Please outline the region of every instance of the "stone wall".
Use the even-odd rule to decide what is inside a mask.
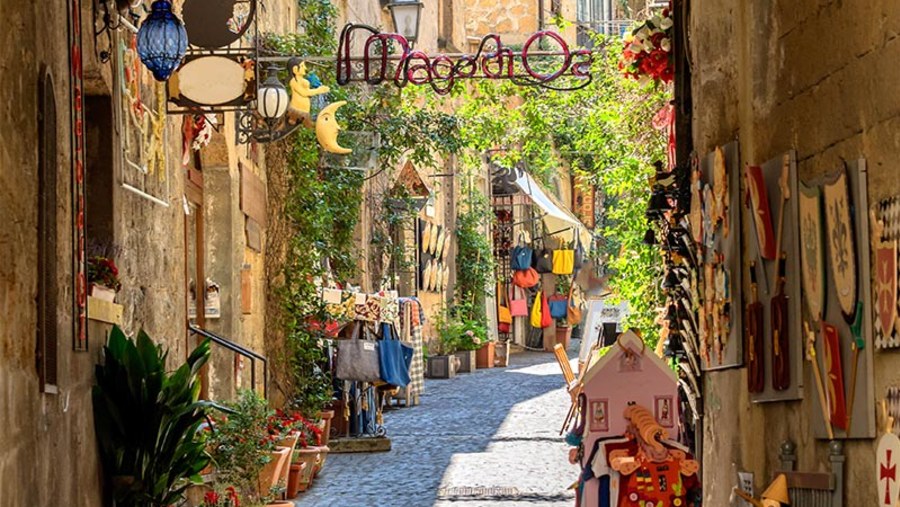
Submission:
[[[814,0],[763,2],[741,1],[735,2],[692,2],[690,53],[693,65],[694,144],[701,154],[736,138],[740,141],[741,163],[760,163],[792,148],[797,149],[800,178],[809,179],[834,170],[842,161],[863,157],[869,161],[869,203],[900,193],[900,176],[895,161],[900,145],[900,101],[895,84],[900,77],[895,63],[900,57],[900,3],[890,0]],[[827,470],[827,445],[812,438],[810,429],[811,399],[815,392],[811,371],[806,367],[806,399],[801,402],[756,405],[749,402],[744,369],[708,374],[705,384],[706,426],[704,437],[704,505],[726,505],[735,480],[734,467],[756,472],[756,488],[764,487],[777,467],[779,442],[789,437],[798,442],[798,465],[805,470]],[[863,440],[845,444],[847,505],[870,505],[875,503],[875,441]],[[893,352],[875,352],[875,397],[883,398],[886,387],[900,382],[900,361]],[[858,399],[862,402],[874,409],[874,400]]]
[[[0,218],[6,226],[0,229],[0,308],[4,314],[0,328],[0,507],[68,505],[74,506],[100,506],[102,482],[93,423],[90,391],[108,325],[89,320],[89,351],[72,351],[72,225],[67,17],[66,2],[18,2],[3,6],[7,27],[2,34],[0,85],[4,88],[0,109]],[[116,53],[110,62],[100,62],[94,44],[92,3],[85,1],[82,16],[85,29],[82,52],[85,62],[87,172],[89,197],[87,224],[90,233],[115,246],[122,287],[117,300],[123,307],[123,328],[130,333],[142,328],[169,351],[170,367],[182,362],[197,341],[187,334],[187,284],[184,200],[186,181],[182,162],[182,116],[169,116],[164,127],[167,191],[156,193],[166,206],[123,189],[122,140],[113,130],[116,91],[112,83]],[[265,180],[265,168],[255,164],[262,149],[235,145],[234,118],[229,113],[215,142],[201,153],[201,161],[210,167],[205,199],[206,239],[213,247],[207,253],[207,270],[223,285],[223,319],[215,323],[226,336],[257,351],[264,351],[265,301],[264,253],[247,248],[240,202],[240,163]],[[37,97],[39,70],[46,64],[56,82],[58,173],[58,267],[59,300],[58,394],[41,394],[36,366],[37,224]],[[217,349],[211,370],[210,393],[218,399],[230,398],[239,384],[249,388],[249,365],[244,363],[242,372],[232,355]],[[262,28],[282,32],[295,26],[296,1],[267,2]],[[241,271],[249,270],[252,298],[249,313],[242,311]]]

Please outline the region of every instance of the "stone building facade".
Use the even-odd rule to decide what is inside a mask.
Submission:
[[[0,304],[5,314],[0,334],[0,506],[45,505],[100,506],[102,486],[92,414],[91,385],[110,323],[87,319],[87,350],[75,351],[73,240],[72,154],[68,1],[9,3],[3,11],[11,25],[4,31],[0,80],[4,85],[0,159],[0,216],[9,226],[0,231],[0,250],[6,260],[0,268]],[[225,114],[210,144],[183,160],[181,115],[162,115],[160,142],[151,147],[128,137],[118,120],[129,112],[116,74],[123,63],[119,45],[126,49],[134,33],[124,28],[93,38],[94,26],[102,26],[102,14],[89,1],[81,3],[86,203],[86,246],[89,253],[100,245],[118,264],[122,288],[116,299],[122,316],[115,318],[128,333],[143,329],[168,351],[173,366],[183,360],[198,340],[187,331],[191,264],[204,263],[207,277],[220,287],[221,318],[207,320],[207,328],[253,350],[264,352],[265,319],[264,228],[257,249],[251,248],[245,236],[245,210],[241,207],[242,170],[265,182],[263,147],[235,144],[234,114]],[[230,399],[238,386],[250,387],[248,364],[216,346],[205,382],[208,396],[218,399]],[[52,325],[57,331],[55,381],[44,389],[36,364],[44,352],[36,343],[36,328]],[[294,29],[297,5],[293,0],[270,1],[258,20],[266,30],[283,32]],[[44,213],[55,226],[54,272],[40,273],[38,260],[45,224],[38,221]],[[51,155],[57,207],[48,210],[39,196],[39,168],[45,152]],[[56,312],[47,322],[40,322],[36,304],[48,279],[55,281]],[[188,205],[188,167],[203,170],[204,191],[195,205]],[[39,84],[46,73],[54,83],[48,95],[56,104],[55,115],[39,107]],[[141,177],[126,159],[147,165],[153,155],[163,163]],[[144,105],[158,113],[156,97],[151,93],[142,96]],[[40,143],[39,126],[54,124],[56,130]],[[143,92],[157,90],[144,70]],[[136,143],[142,146],[141,155],[131,158]],[[198,257],[197,237],[206,245]],[[196,229],[198,215],[205,225]]]
[[[895,159],[900,146],[900,97],[896,94],[897,67],[894,63],[900,56],[900,4],[889,0],[818,0],[763,2],[743,1],[731,2],[691,2],[688,34],[693,77],[693,138],[698,154],[738,138],[742,164],[766,161],[792,148],[797,150],[799,177],[806,180],[831,172],[845,160],[867,159],[869,204],[900,193],[900,176]],[[779,444],[788,437],[797,443],[799,466],[804,470],[829,470],[827,442],[814,440],[811,431],[812,398],[816,397],[811,368],[805,365],[805,397],[799,402],[752,404],[747,393],[746,372],[742,369],[707,374],[704,395],[706,426],[704,434],[704,505],[728,505],[737,470],[755,471],[757,492],[767,484],[778,465]],[[871,438],[846,442],[845,505],[874,505],[876,497],[875,443]],[[857,399],[870,410],[900,378],[895,352],[874,352],[874,399]]]

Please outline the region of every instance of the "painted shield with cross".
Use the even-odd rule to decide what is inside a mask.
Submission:
[[[897,463],[900,458],[900,439],[892,433],[886,433],[879,440],[876,456],[876,468],[878,505],[882,507],[894,507],[900,498],[900,470],[898,470]]]
[[[875,277],[876,310],[879,324],[884,336],[890,336],[898,315],[897,306],[898,297],[897,288],[898,277],[897,266],[897,247],[896,242],[880,242],[875,249],[876,270]]]

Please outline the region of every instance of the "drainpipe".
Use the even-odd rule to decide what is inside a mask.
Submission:
[[[538,31],[544,30],[544,24],[545,26],[544,17],[544,10],[543,8],[544,4],[544,0],[538,0]]]

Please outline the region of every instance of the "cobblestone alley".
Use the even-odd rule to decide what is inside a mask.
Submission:
[[[575,493],[567,488],[577,479],[578,469],[567,461],[567,447],[558,430],[568,408],[568,395],[564,392],[562,376],[552,354],[526,352],[510,355],[510,367],[478,371],[449,380],[426,380],[426,393],[417,407],[385,411],[385,424],[394,448],[388,453],[364,454],[330,454],[327,465],[312,488],[297,501],[297,506],[412,506],[416,507],[458,505],[499,507],[517,505],[572,506]]]

